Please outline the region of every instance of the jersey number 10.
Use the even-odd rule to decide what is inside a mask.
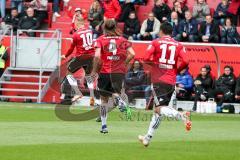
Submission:
[[[83,42],[83,48],[85,48],[87,50],[91,48],[92,48],[93,40],[92,33],[87,33],[85,34],[81,34],[80,37],[82,38]]]

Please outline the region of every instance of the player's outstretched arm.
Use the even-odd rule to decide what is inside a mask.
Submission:
[[[73,41],[65,56],[63,57],[67,58],[70,54],[71,55],[74,50],[75,46],[75,44],[74,39]]]
[[[93,62],[93,66],[92,75],[95,75],[100,69],[100,63],[101,61],[100,60],[101,48],[96,48],[95,53],[94,59]]]
[[[135,52],[132,47],[129,47],[127,50],[127,54],[128,52],[127,57],[125,62],[127,66],[131,60],[135,57]]]

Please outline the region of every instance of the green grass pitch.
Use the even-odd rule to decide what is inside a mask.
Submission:
[[[109,129],[109,134],[103,135],[99,133],[100,124],[93,120],[81,122],[67,122],[59,120],[54,113],[54,105],[47,105],[12,103],[0,103],[0,160],[162,160],[240,160],[240,115],[226,115],[220,114],[206,115],[192,114],[193,125],[192,130],[189,134],[185,131],[182,122],[165,120],[161,124],[148,148],[143,147],[137,140],[137,135],[146,133],[148,126],[151,112],[134,110],[135,118],[131,121],[126,121],[122,114],[117,110],[112,111],[109,115],[108,127]]]

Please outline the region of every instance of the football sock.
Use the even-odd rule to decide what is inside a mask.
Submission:
[[[82,94],[78,87],[77,80],[71,75],[67,75],[66,77],[69,83],[73,89],[76,95],[78,95],[82,96]]]
[[[159,114],[155,113],[154,113],[151,120],[147,134],[146,138],[151,139],[155,131],[159,126],[161,121],[161,118]]]
[[[87,80],[87,85],[89,89],[90,93],[90,97],[94,97],[94,85],[93,80],[91,76],[85,76],[86,82]]]
[[[120,96],[117,96],[114,98],[116,103],[121,111],[124,110],[127,105],[125,101],[124,102]]]
[[[106,128],[107,122],[106,124],[107,118],[107,103],[102,103],[100,107],[100,113],[102,125],[102,127],[105,126]]]

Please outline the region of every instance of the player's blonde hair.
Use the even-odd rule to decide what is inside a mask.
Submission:
[[[78,29],[85,24],[83,17],[79,16],[81,17],[76,17],[75,22],[74,23],[76,28]]]

